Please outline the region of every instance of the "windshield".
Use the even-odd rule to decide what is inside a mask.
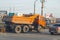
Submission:
[[[60,24],[55,24],[52,26],[60,26]]]

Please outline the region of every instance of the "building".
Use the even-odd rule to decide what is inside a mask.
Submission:
[[[2,23],[2,19],[5,14],[7,14],[7,11],[3,10],[0,10],[0,23]]]

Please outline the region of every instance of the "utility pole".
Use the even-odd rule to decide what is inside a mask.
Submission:
[[[36,9],[35,11],[36,5],[36,1],[38,0],[35,0],[34,3],[34,15],[35,13]]]
[[[44,8],[44,4],[45,0],[40,0],[42,5],[41,8],[41,14],[43,17],[43,13],[44,9],[42,8]],[[36,9],[36,4],[37,0],[35,0],[34,3],[34,15],[36,10],[35,7]]]
[[[44,9],[44,4],[45,0],[40,0],[42,5],[41,8],[41,14],[43,17]]]

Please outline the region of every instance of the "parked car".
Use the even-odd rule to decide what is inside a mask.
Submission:
[[[60,24],[52,24],[49,26],[49,30],[50,34],[59,34],[60,32]]]

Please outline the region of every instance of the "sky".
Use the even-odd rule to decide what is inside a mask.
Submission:
[[[0,0],[0,10],[6,10],[11,12],[22,13],[28,13],[26,14],[30,13],[33,13],[34,11],[34,1],[36,0]],[[45,0],[44,5],[44,16],[45,14],[54,13],[52,14],[56,17],[60,17],[60,7],[59,3],[60,5],[60,0]],[[42,14],[41,13],[41,4],[40,0],[38,0],[36,3],[36,13]]]

